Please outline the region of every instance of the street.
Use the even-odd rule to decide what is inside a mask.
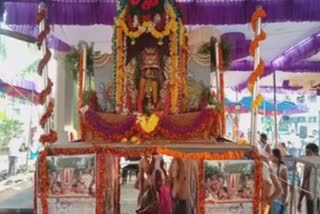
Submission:
[[[0,193],[0,209],[4,209],[8,208],[8,209],[12,208],[25,209],[32,209],[33,207],[33,181],[28,181],[30,182],[23,183],[14,187],[1,192]]]

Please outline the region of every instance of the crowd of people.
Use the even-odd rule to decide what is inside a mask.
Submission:
[[[165,164],[160,154],[159,155],[147,156],[141,159],[139,163],[139,171],[135,186],[139,190],[137,214],[176,214],[187,213],[187,188],[186,165],[183,159],[177,158],[173,159],[168,170],[166,169]]]
[[[264,196],[268,206],[270,209],[269,214],[285,214],[289,213],[288,205],[289,205],[288,189],[289,189],[288,169],[283,160],[283,157],[289,154],[285,144],[281,143],[278,148],[272,149],[270,145],[266,134],[260,134],[259,146],[259,150],[263,163]],[[315,173],[311,167],[305,166],[303,176],[303,182],[300,188],[297,208],[298,212],[302,213],[311,214],[315,214],[313,211],[313,206],[314,200],[312,193],[311,193],[315,187],[313,186],[315,177]],[[319,146],[313,143],[310,143],[305,146],[305,156],[319,156]],[[306,211],[302,211],[302,203],[305,196],[306,200]],[[315,213],[320,213],[318,206],[318,211]]]

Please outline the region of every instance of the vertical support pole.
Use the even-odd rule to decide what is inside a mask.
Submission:
[[[26,144],[27,149],[26,160],[26,167],[28,170],[29,157],[30,151],[30,147],[32,139],[32,126],[33,110],[34,94],[34,90],[32,90],[31,100],[30,105],[30,117],[28,131],[29,129],[28,133],[27,146]]]
[[[257,116],[258,109],[253,109],[252,107],[251,116],[251,145],[255,145],[257,144],[256,140],[257,140]],[[260,46],[258,45],[259,46],[255,49],[254,64],[254,70],[256,69],[259,64],[260,58]],[[257,96],[259,88],[259,78],[255,83],[252,96],[252,100],[255,100]],[[261,33],[261,18],[259,18],[257,22],[257,26],[255,34],[255,37]]]
[[[273,96],[274,102],[273,100],[274,106],[274,143],[276,147],[278,144],[278,127],[277,114],[278,110],[277,105],[277,98],[276,81],[277,77],[276,75],[276,71],[273,71]]]
[[[297,162],[298,161],[294,160],[293,176],[293,180],[291,185],[289,182],[291,192],[290,205],[290,212],[288,213],[293,213],[293,208],[296,207],[295,200],[296,202],[295,187],[296,174],[297,170]]]
[[[216,94],[218,102],[221,102],[220,90],[223,90],[220,87],[220,75],[219,60],[219,42],[216,42],[215,45],[215,58],[216,64],[215,62],[216,68]],[[220,117],[219,122],[219,126],[218,135],[221,136],[222,136],[222,122]]]
[[[48,84],[48,66],[46,65],[43,69],[42,78],[43,76],[43,87],[46,88]],[[50,117],[44,127],[44,134],[49,134],[50,130],[51,119]],[[44,18],[39,24],[39,32],[44,31],[46,27],[46,18]],[[43,55],[45,55],[47,50],[47,40],[45,39],[41,47],[41,51]],[[43,106],[43,111],[46,112],[50,99],[49,95],[48,97],[47,95],[46,100]],[[39,11],[47,10],[46,7],[45,3],[41,2],[39,5]]]

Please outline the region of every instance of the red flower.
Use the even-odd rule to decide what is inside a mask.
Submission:
[[[144,1],[141,6],[141,9],[144,10],[150,10],[152,6],[150,3],[150,1]]]
[[[130,4],[133,6],[137,6],[140,2],[140,0],[130,0]]]
[[[154,7],[158,5],[159,4],[159,0],[149,0],[151,6]]]

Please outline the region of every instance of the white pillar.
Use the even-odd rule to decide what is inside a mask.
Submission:
[[[54,59],[56,62],[56,80],[54,83],[55,96],[54,97],[55,102],[54,111],[54,123],[55,129],[58,135],[58,142],[56,142],[62,144],[68,142],[68,136],[67,132],[64,131],[65,124],[66,110],[66,102],[65,104],[66,96],[66,85],[65,76],[66,78],[65,60],[66,54],[62,52],[55,51],[54,54]]]

